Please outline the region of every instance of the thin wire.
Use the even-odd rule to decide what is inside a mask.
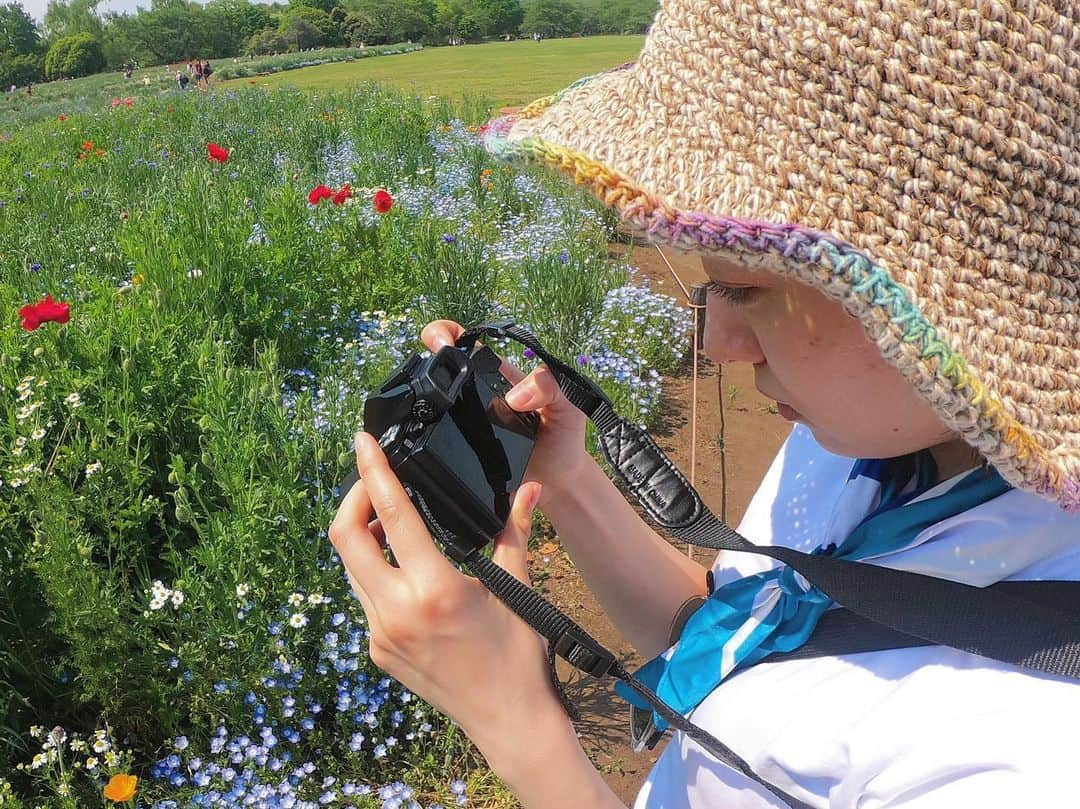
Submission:
[[[689,480],[691,487],[695,485],[697,435],[697,386],[699,373],[698,368],[698,354],[699,310],[705,307],[694,302],[688,289],[658,244],[653,245],[681,289],[693,314],[693,328],[691,334],[692,372],[691,393],[691,417],[690,461]],[[693,546],[688,542],[686,550],[688,558],[693,558]]]

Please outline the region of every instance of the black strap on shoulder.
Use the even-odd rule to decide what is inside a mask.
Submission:
[[[768,661],[939,644],[1029,669],[1080,680],[1080,582],[1005,582],[982,588],[875,565],[810,554],[779,546],[756,546],[717,518],[645,431],[619,416],[600,387],[569,365],[548,353],[530,332],[507,320],[468,329],[456,343],[466,349],[485,336],[513,339],[531,349],[551,369],[567,399],[593,420],[602,454],[651,519],[676,538],[701,547],[768,556],[796,570],[843,608],[826,612],[809,641],[796,651],[770,655]],[[543,598],[475,550],[455,560],[467,566],[497,596],[548,640],[553,651],[589,675],[618,677],[644,699],[671,725],[687,734],[712,755],[770,791],[794,809],[812,808],[762,778],[726,745],[667,706],[655,693],[625,670],[608,650]],[[420,499],[420,510],[436,538],[449,549],[455,545]]]

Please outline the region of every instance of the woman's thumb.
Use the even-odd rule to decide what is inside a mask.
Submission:
[[[537,482],[528,482],[521,485],[515,493],[510,515],[505,528],[496,538],[493,554],[493,561],[525,584],[530,584],[527,562],[527,549],[532,527],[532,513],[540,497],[542,486]]]

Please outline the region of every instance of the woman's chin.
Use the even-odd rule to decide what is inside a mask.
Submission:
[[[866,452],[866,447],[860,448],[857,443],[852,441],[850,437],[837,436],[808,422],[804,419],[800,419],[800,423],[804,424],[811,432],[816,442],[823,448],[833,454],[852,458],[887,457]]]

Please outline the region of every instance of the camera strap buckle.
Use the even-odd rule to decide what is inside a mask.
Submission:
[[[609,673],[615,661],[614,655],[584,633],[577,633],[571,627],[557,639],[554,646],[554,652],[577,668],[595,677],[600,677]]]

